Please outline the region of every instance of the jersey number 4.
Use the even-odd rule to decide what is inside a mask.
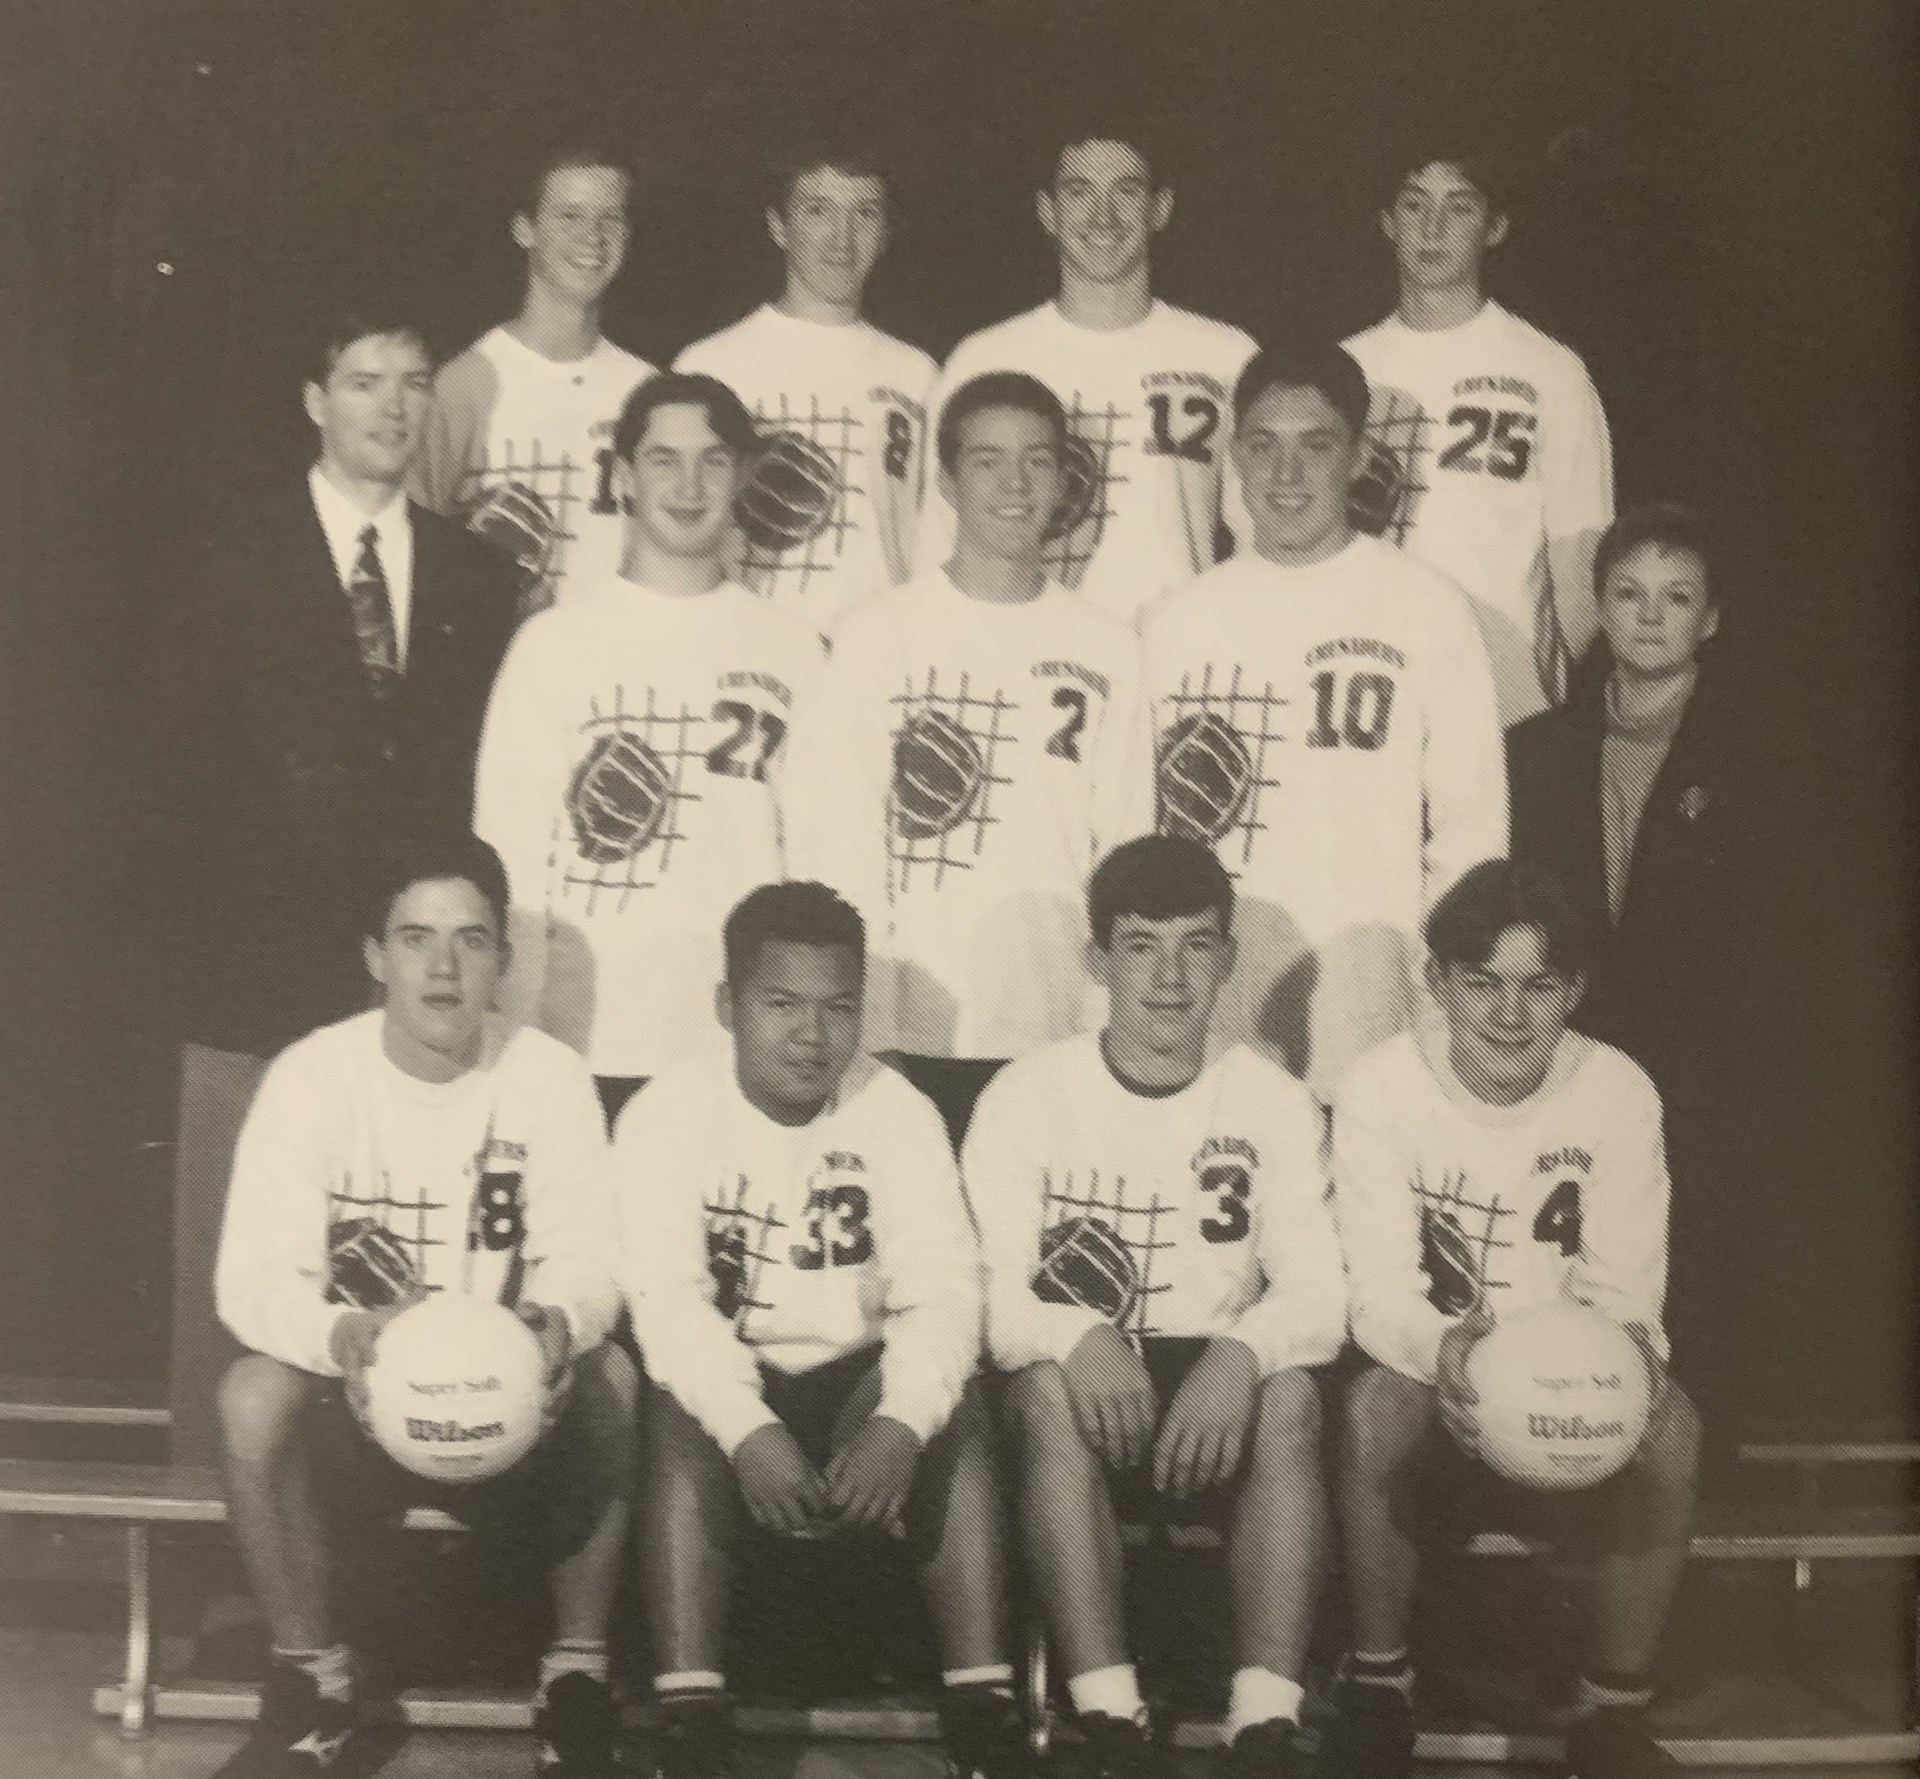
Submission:
[[[790,1262],[800,1270],[819,1270],[829,1266],[855,1266],[871,1258],[874,1248],[868,1223],[869,1197],[865,1189],[850,1184],[814,1188],[809,1196],[805,1218],[808,1242],[791,1246]]]
[[[1580,1181],[1569,1178],[1557,1184],[1542,1205],[1534,1221],[1532,1233],[1536,1241],[1558,1245],[1563,1256],[1570,1259],[1579,1256],[1582,1243],[1582,1217]]]

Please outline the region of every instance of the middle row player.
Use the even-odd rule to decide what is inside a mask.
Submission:
[[[1245,969],[1219,1024],[1223,1043],[1258,1039],[1316,1085],[1407,1020],[1422,913],[1470,863],[1506,851],[1505,770],[1486,657],[1462,595],[1433,570],[1351,529],[1346,500],[1360,456],[1367,384],[1349,356],[1331,349],[1256,358],[1235,389],[1234,452],[1253,518],[1254,548],[1154,608],[1137,672],[1132,638],[1046,576],[1046,520],[1062,480],[1063,413],[1033,378],[984,376],[956,392],[940,427],[941,480],[959,525],[945,568],[849,614],[821,683],[811,626],[726,581],[727,513],[752,447],[751,419],[723,384],[678,373],[641,386],[620,419],[616,474],[631,496],[622,576],[529,622],[503,664],[480,753],[475,827],[500,847],[523,897],[516,993],[547,1028],[580,1044],[603,1082],[648,1078],[700,1027],[706,986],[716,971],[710,909],[785,871],[833,882],[869,917],[882,958],[875,1044],[905,1053],[957,1133],[993,1066],[1083,1024],[1074,957],[1080,889],[1099,849],[1154,827],[1211,845],[1243,893]]]

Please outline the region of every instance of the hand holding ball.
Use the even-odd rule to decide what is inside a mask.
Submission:
[[[1473,1453],[1500,1475],[1532,1488],[1568,1492],[1602,1482],[1627,1466],[1644,1437],[1651,1409],[1651,1377],[1641,1350],[1627,1330],[1598,1311],[1573,1301],[1556,1301],[1503,1318],[1467,1352],[1464,1372],[1475,1401],[1470,1410]]]
[[[515,1313],[487,1299],[443,1293],[399,1313],[381,1329],[366,1376],[368,1427],[383,1450],[407,1470],[438,1481],[471,1482],[497,1475],[511,1467],[537,1442],[543,1427],[546,1362],[539,1336]]]

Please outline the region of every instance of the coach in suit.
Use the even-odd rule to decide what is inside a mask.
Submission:
[[[1777,875],[1780,773],[1766,761],[1762,727],[1707,645],[1720,629],[1723,594],[1704,520],[1688,509],[1661,502],[1625,512],[1602,538],[1594,567],[1602,640],[1576,677],[1569,701],[1508,731],[1513,854],[1551,868],[1581,900],[1599,942],[1577,1025],[1640,1061],[1660,1088],[1673,1184],[1668,1322],[1678,1371],[1686,1378],[1718,1447],[1734,1434],[1742,1397],[1754,1394],[1758,1243],[1751,1177],[1765,1142],[1755,1123],[1776,1058],[1766,1048],[1782,1022],[1763,1003],[1776,980],[1766,937],[1781,927],[1769,904]]]
[[[266,506],[241,512],[192,600],[176,746],[181,797],[173,838],[188,903],[179,979],[185,1044],[176,1170],[176,1237],[195,1244],[211,1239],[240,1121],[267,1060],[297,1036],[366,1006],[358,933],[369,869],[387,837],[402,829],[467,825],[477,738],[493,678],[512,630],[512,565],[455,524],[408,502],[402,485],[423,434],[433,368],[417,327],[398,314],[341,313],[319,338],[303,396],[320,448],[307,477]],[[212,1325],[205,1304],[176,1303],[176,1372]],[[181,1278],[197,1275],[197,1261],[179,1249]]]

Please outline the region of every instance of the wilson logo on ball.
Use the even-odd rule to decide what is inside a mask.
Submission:
[[[613,731],[596,739],[572,778],[566,803],[580,856],[600,865],[634,857],[658,836],[672,803],[672,777],[657,753],[632,731]]]
[[[953,830],[973,814],[985,784],[986,769],[978,744],[961,724],[938,710],[926,710],[907,719],[894,744],[891,802],[895,831],[908,840],[934,839]]]
[[[1229,832],[1244,810],[1254,779],[1253,763],[1245,742],[1230,724],[1214,712],[1202,711],[1181,718],[1169,727],[1160,745],[1157,768],[1160,830],[1166,834],[1212,843]]]
[[[830,522],[841,487],[833,460],[816,445],[796,432],[780,431],[766,438],[757,452],[735,502],[735,518],[748,542],[759,551],[777,554],[817,538]]]

